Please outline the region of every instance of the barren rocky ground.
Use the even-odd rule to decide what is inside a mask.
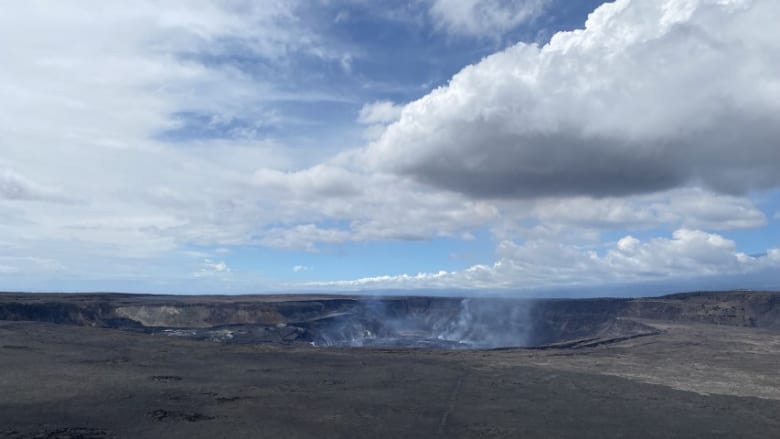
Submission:
[[[495,349],[413,349],[401,347],[321,348],[302,338],[318,327],[303,323],[320,320],[311,314],[294,322],[260,322],[283,332],[298,326],[297,339],[246,342],[210,341],[140,329],[123,320],[123,331],[102,322],[113,318],[113,305],[85,296],[0,296],[0,374],[0,438],[136,438],[140,437],[319,438],[460,438],[575,437],[579,438],[780,437],[780,334],[772,317],[778,310],[776,293],[737,293],[645,299],[654,305],[613,301],[558,301],[526,314],[544,320],[546,344],[519,348]],[[52,309],[73,302],[103,305],[104,320],[61,321]],[[19,313],[23,303],[47,303],[45,318]],[[121,299],[172,306],[181,298]],[[583,316],[614,308],[607,317],[587,321]],[[330,305],[322,308],[341,319],[347,315],[342,303],[335,312]],[[567,324],[589,330],[560,330],[555,313]],[[234,303],[224,298],[213,303]]]

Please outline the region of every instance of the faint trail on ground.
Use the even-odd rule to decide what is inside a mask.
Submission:
[[[444,436],[449,417],[456,407],[459,394],[462,387],[463,382],[468,375],[468,372],[465,372],[459,376],[453,388],[448,401],[448,406],[446,410],[443,414],[440,421],[438,429],[438,436]]]

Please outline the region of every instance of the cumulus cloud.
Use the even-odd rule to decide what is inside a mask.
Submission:
[[[347,197],[358,194],[361,190],[357,176],[342,168],[325,164],[321,164],[300,171],[290,172],[283,172],[272,169],[262,168],[255,171],[252,182],[262,188],[295,194],[299,196],[316,198],[322,196],[338,197],[337,196]]]
[[[663,225],[674,225],[689,228],[715,230],[724,230],[758,228],[767,224],[766,215],[754,205],[750,199],[714,193],[700,188],[683,188],[659,193],[625,198],[615,197],[594,198],[588,197],[547,198],[530,202],[527,208],[534,217],[546,223],[602,229],[639,229],[655,227]]]
[[[280,204],[277,214],[279,218],[288,218],[289,222],[257,232],[257,243],[269,247],[317,252],[320,244],[338,244],[350,242],[386,241],[390,240],[413,241],[426,240],[438,237],[468,237],[468,230],[486,224],[499,214],[495,207],[487,203],[463,200],[443,194],[416,191],[397,181],[397,187],[382,184],[383,178],[358,180],[365,185],[360,195],[350,199],[334,198],[292,198]],[[320,219],[316,224],[312,219]]]
[[[288,123],[278,108],[316,101],[307,111],[323,111],[320,103],[345,97],[290,84],[287,68],[300,55],[310,67],[318,59],[329,59],[335,69],[351,66],[343,47],[333,50],[295,13],[310,3],[298,1],[218,2],[191,0],[171,4],[143,0],[130,7],[63,1],[40,9],[30,2],[15,2],[0,19],[1,82],[15,86],[0,88],[0,202],[1,272],[38,276],[56,272],[75,278],[184,280],[203,287],[246,278],[217,259],[234,246],[258,246],[309,251],[347,242],[482,238],[485,229],[500,243],[497,263],[463,270],[361,280],[358,284],[453,285],[471,287],[524,284],[516,269],[524,247],[550,251],[527,266],[551,279],[557,265],[566,266],[600,244],[602,231],[671,228],[714,230],[761,227],[767,217],[748,197],[719,193],[776,185],[778,161],[774,123],[777,113],[776,48],[772,3],[757,1],[616,2],[593,14],[585,30],[557,35],[547,47],[516,45],[460,72],[448,85],[407,106],[383,99],[350,109],[355,125],[326,129],[346,133],[342,149],[328,160],[335,146],[319,144],[317,129],[304,125],[316,148],[300,147],[298,138],[264,137],[263,129]],[[442,31],[451,35],[494,36],[533,18],[533,1],[486,0],[441,1],[409,2],[398,8],[433,17]],[[367,149],[342,150],[356,146],[361,128],[373,142]],[[354,70],[358,73],[365,55],[355,51]],[[409,99],[406,90],[393,99]]]
[[[363,133],[365,140],[374,140],[378,138],[382,135],[389,124],[398,120],[403,106],[394,103],[390,101],[377,101],[365,104],[361,109],[356,122],[366,126]]]
[[[542,236],[570,241],[599,241],[601,230],[642,230],[660,227],[680,227],[710,230],[725,230],[758,228],[767,224],[767,217],[749,198],[720,194],[700,188],[691,187],[629,197],[547,197],[519,200],[474,200],[449,191],[431,191],[413,181],[396,176],[351,169],[352,163],[333,162],[294,172],[283,172],[265,169],[256,170],[252,183],[267,196],[278,200],[274,213],[277,223],[272,228],[255,233],[260,244],[273,247],[317,251],[317,244],[331,244],[354,241],[399,240],[423,240],[441,236],[454,237],[469,236],[469,231],[477,227],[490,227],[497,239],[533,238]]]
[[[426,240],[438,237],[460,237],[469,230],[486,224],[499,214],[495,206],[484,202],[464,200],[445,194],[418,191],[400,181],[378,177],[363,177],[356,180],[364,185],[360,194],[351,198],[291,198],[280,203],[277,213],[278,217],[289,219],[286,223],[257,232],[258,243],[270,247],[318,251],[318,244],[338,244],[347,242],[399,240]]]
[[[306,271],[310,271],[312,268],[308,266],[302,265],[295,265],[292,270],[294,271],[292,272],[298,273]]]
[[[366,150],[366,162],[376,168],[392,171],[438,188],[457,191],[475,197],[500,198],[525,198],[543,196],[620,196],[661,191],[693,183],[731,194],[780,185],[780,84],[775,73],[780,70],[780,40],[773,17],[780,15],[780,4],[770,0],[729,0],[653,1],[621,0],[603,5],[590,15],[584,30],[557,33],[543,48],[522,43],[490,56],[456,74],[449,84],[404,107],[399,121],[393,124]]]
[[[498,38],[504,33],[539,16],[549,4],[550,0],[433,0],[430,7],[429,13],[434,23],[435,27],[452,35],[461,36]]]
[[[401,111],[403,107],[390,101],[377,101],[363,105],[359,113],[358,122],[362,124],[384,124],[396,121],[400,116]]]
[[[629,235],[616,242],[600,253],[594,250],[547,240],[538,240],[521,243],[506,240],[498,244],[498,260],[491,265],[475,265],[461,271],[378,276],[352,280],[309,283],[310,287],[361,288],[493,288],[534,289],[567,286],[595,286],[610,283],[626,283],[659,280],[676,280],[693,279],[716,275],[745,275],[768,269],[780,269],[780,249],[770,249],[764,256],[751,256],[739,251],[734,242],[719,235],[696,230],[679,229],[669,238],[655,238],[643,241]]]

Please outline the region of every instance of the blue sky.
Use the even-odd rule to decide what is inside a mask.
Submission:
[[[650,294],[696,288],[780,288],[780,92],[774,72],[780,71],[780,40],[772,20],[780,6],[769,0],[620,0],[615,2],[547,0],[440,0],[380,1],[348,0],[225,2],[192,0],[162,5],[145,0],[132,7],[98,2],[19,3],[0,19],[0,84],[0,290],[252,293],[284,291],[464,291],[535,295]]]

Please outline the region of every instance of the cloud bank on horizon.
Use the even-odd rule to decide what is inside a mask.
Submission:
[[[780,288],[780,37],[776,28],[780,4],[771,0],[619,0],[609,3],[554,0],[365,2],[361,0],[226,2],[194,0],[173,5],[142,1],[130,8],[98,2],[18,3],[0,18],[0,84],[0,289],[192,292],[259,292],[272,290],[453,289],[545,291],[551,289],[658,285],[659,292],[685,287]]]

